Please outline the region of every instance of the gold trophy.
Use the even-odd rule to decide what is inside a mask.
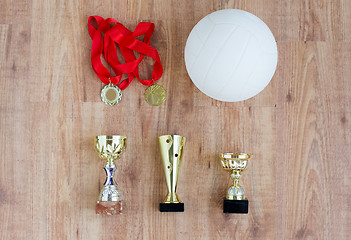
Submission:
[[[176,193],[178,177],[183,150],[183,147],[185,143],[185,138],[181,136],[177,135],[166,135],[158,137],[160,149],[166,180],[167,185],[168,193],[163,203],[160,203],[160,212],[184,212],[184,203],[182,203]]]
[[[233,180],[233,185],[228,189],[226,197],[223,204],[223,213],[248,213],[248,201],[245,197],[244,190],[239,184],[239,180],[241,176],[241,172],[242,172],[246,169],[248,161],[252,155],[244,153],[224,153],[219,155],[223,168],[232,172],[231,177]]]
[[[98,153],[101,159],[106,160],[106,164],[104,168],[106,173],[106,180],[100,194],[100,198],[96,203],[96,214],[110,215],[122,213],[122,200],[121,195],[113,176],[116,170],[116,166],[114,161],[120,158],[120,156],[124,151],[126,147],[126,143],[127,137],[123,136],[113,135],[103,135],[99,136],[95,136],[95,149]]]

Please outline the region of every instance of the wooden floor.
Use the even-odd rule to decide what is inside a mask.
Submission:
[[[351,0],[231,0],[227,1],[203,0],[130,0],[126,1],[70,0],[1,0],[0,19],[0,153],[0,239],[255,239],[351,239],[351,166],[350,161],[351,139]],[[206,97],[193,85],[186,72],[183,52],[187,37],[192,28],[201,18],[214,11],[226,8],[239,8],[253,13],[267,23],[277,40],[279,55],[277,71],[268,87],[256,97],[240,103],[222,103]],[[166,88],[169,98],[161,107],[151,107],[143,99],[145,87],[135,80],[124,92],[123,100],[118,106],[110,107],[101,102],[99,94],[103,85],[92,70],[90,60],[91,40],[88,34],[87,19],[91,14],[115,18],[133,30],[139,21],[152,21],[157,25],[150,44],[158,49],[165,71],[159,83]],[[122,134],[128,136],[128,148],[118,164],[116,177],[125,200],[125,213],[120,216],[100,216],[95,214],[95,203],[104,180],[103,162],[94,151],[93,136],[100,134]],[[157,140],[158,135],[177,133],[187,138],[177,192],[185,205],[185,213],[160,213],[157,207],[167,193]],[[217,154],[226,151],[241,151],[255,154],[241,180],[251,205],[248,215],[226,215],[222,213],[222,200],[230,183],[230,175],[221,168]]]

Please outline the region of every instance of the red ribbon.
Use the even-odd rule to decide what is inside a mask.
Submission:
[[[93,41],[92,43],[91,60],[92,66],[99,79],[106,84],[111,83],[118,86],[122,90],[128,87],[128,86],[135,77],[144,85],[152,85],[162,76],[163,72],[162,65],[157,50],[150,46],[150,40],[154,30],[154,23],[140,22],[133,33],[117,21],[111,18],[104,19],[99,16],[90,16],[88,20],[88,28],[90,36]],[[151,79],[142,80],[139,76],[138,66],[145,56],[145,55],[150,57],[155,60]],[[113,70],[116,75],[114,78],[108,69],[101,63],[101,54]],[[117,51],[116,44],[118,45],[125,60],[125,63],[120,63],[117,56]],[[140,57],[136,58],[133,51],[140,52]],[[123,74],[128,74],[128,78],[121,81]],[[144,35],[143,41],[138,40],[135,38]],[[92,24],[93,20],[98,24],[96,29]],[[112,28],[110,23],[116,23]]]

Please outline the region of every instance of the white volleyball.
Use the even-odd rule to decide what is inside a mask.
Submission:
[[[265,88],[273,77],[277,64],[277,47],[275,39],[272,33],[266,24],[256,16],[246,11],[235,9],[226,9],[211,13],[199,21],[192,30],[187,40],[185,48],[185,62],[186,68],[191,79],[198,89],[208,96],[217,100],[229,102],[241,101],[255,96]]]

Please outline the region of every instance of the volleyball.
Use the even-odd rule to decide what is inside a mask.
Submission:
[[[258,94],[268,85],[272,78],[276,69],[278,56],[276,41],[268,26],[260,19],[251,13],[237,9],[227,9],[214,12],[201,19],[194,27],[190,33],[187,40],[184,53],[186,69],[191,79],[198,89],[208,96],[220,101],[231,102],[235,102],[248,99]]]

